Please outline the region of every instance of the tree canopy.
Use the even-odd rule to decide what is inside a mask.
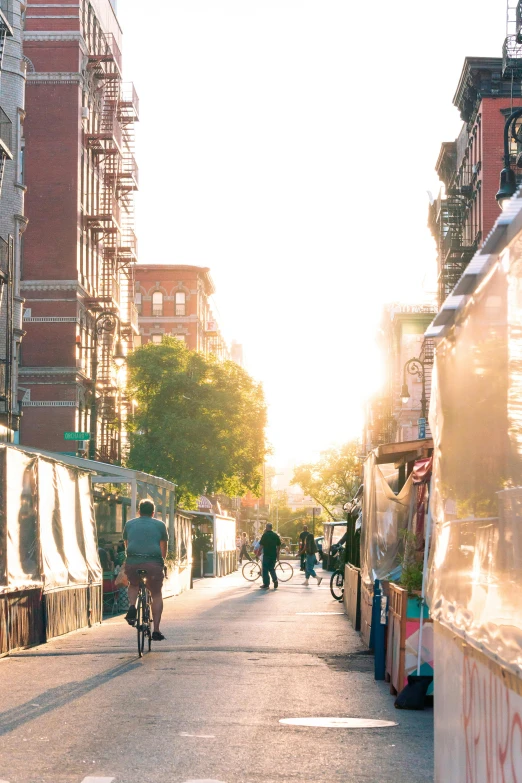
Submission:
[[[333,448],[322,452],[318,462],[300,465],[295,468],[291,483],[299,485],[305,494],[311,497],[326,510],[330,517],[334,518],[333,510],[335,506],[342,506],[354,496],[361,482],[360,477],[360,464],[357,456],[358,448],[357,441],[352,441],[338,448]]]
[[[246,371],[233,362],[221,362],[190,350],[180,341],[166,336],[161,344],[148,344],[134,351],[128,358],[128,393],[137,403],[137,411],[130,424],[129,466],[170,480],[178,484],[178,493],[185,505],[194,503],[195,496],[220,492],[229,496],[238,496],[250,491],[258,493],[262,478],[262,465],[267,451],[265,438],[266,408],[262,387],[251,378]]]

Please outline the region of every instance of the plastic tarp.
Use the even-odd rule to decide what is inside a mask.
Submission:
[[[515,246],[515,250],[508,250],[481,283],[437,349],[430,421],[435,443],[432,486],[433,543],[431,552],[428,595],[432,617],[467,638],[484,651],[512,664],[522,665],[522,602],[519,596],[522,566],[522,248]]]
[[[5,546],[0,545],[0,582],[5,588],[20,589],[43,583],[45,589],[100,582],[102,574],[98,553],[92,494],[89,475],[81,470],[67,466],[57,461],[8,447],[1,447],[0,452],[2,499],[0,503],[0,542],[5,542]]]
[[[2,570],[4,578],[1,584],[15,586],[29,586],[41,583],[38,535],[37,502],[37,460],[34,456],[4,448],[0,453],[0,460],[2,475],[1,480],[3,503],[0,501],[4,531],[1,539],[6,540],[6,546],[4,550],[5,560]]]
[[[376,463],[375,455],[372,451],[364,463],[364,475],[363,516],[361,534],[361,575],[366,584],[372,584],[377,579],[396,579],[400,574],[400,556],[403,549],[403,540],[400,532],[407,529],[410,519],[413,490],[412,476],[409,477],[399,494],[395,495],[381,469]]]

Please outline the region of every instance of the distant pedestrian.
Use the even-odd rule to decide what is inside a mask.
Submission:
[[[309,577],[312,576],[317,579],[317,583],[319,587],[323,577],[318,577],[315,571],[315,567],[317,563],[316,555],[318,550],[312,533],[308,533],[304,542],[305,558],[305,580],[304,585],[309,586]]]
[[[275,572],[275,566],[278,559],[281,545],[281,540],[277,534],[273,532],[271,523],[267,523],[265,531],[262,536],[260,542],[263,551],[262,568],[262,573],[263,583],[260,589],[269,589],[271,576],[275,590],[278,588],[278,583],[277,576]]]
[[[248,551],[248,547],[249,543],[248,538],[246,532],[243,532],[240,540],[239,565],[241,565],[244,556],[248,561],[253,562]]]
[[[305,541],[308,534],[308,529],[307,525],[303,525],[303,530],[299,537],[299,544],[300,566],[300,571],[305,571],[305,560],[306,556],[305,549]]]

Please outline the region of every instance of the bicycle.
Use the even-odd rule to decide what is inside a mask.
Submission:
[[[139,579],[139,590],[136,605],[136,623],[139,658],[143,657],[146,637],[148,640],[148,651],[151,651],[152,633],[151,629],[152,613],[152,599],[151,594],[146,585],[146,580],[147,570],[141,569],[137,571]]]
[[[336,568],[332,574],[330,581],[330,590],[334,599],[338,601],[342,601],[344,596],[344,564],[342,554],[345,551],[339,547],[335,553],[336,563]]]
[[[330,590],[332,595],[334,599],[338,601],[342,601],[344,596],[344,572],[340,569],[336,569],[332,574],[330,582]]]
[[[261,564],[257,559],[256,561],[246,562],[242,569],[242,574],[244,578],[251,582],[255,582],[262,574],[262,569]],[[292,578],[294,571],[292,565],[285,561],[280,561],[278,560],[276,564],[275,569],[278,580],[284,582],[288,581]]]

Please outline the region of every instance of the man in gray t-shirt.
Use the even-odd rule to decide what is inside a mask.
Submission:
[[[160,623],[163,609],[162,588],[164,573],[164,560],[167,554],[168,534],[164,522],[154,518],[155,507],[153,502],[148,500],[141,500],[139,507],[140,516],[127,522],[123,532],[123,538],[126,550],[125,571],[130,582],[128,590],[130,606],[126,616],[127,623],[134,626],[136,622],[136,600],[138,595],[139,581],[138,570],[143,569],[147,571],[147,586],[152,596],[152,610],[154,625],[153,640],[160,641],[165,638],[160,631]]]

